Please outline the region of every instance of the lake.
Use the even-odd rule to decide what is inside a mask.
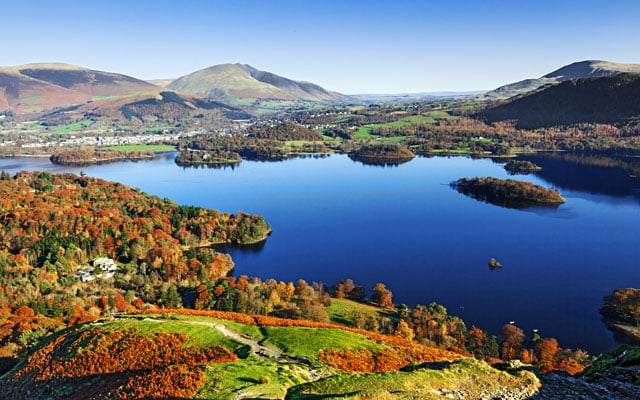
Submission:
[[[368,288],[383,281],[393,292],[395,304],[440,303],[467,322],[499,335],[500,327],[512,320],[528,334],[537,328],[542,336],[557,337],[561,346],[586,349],[597,354],[615,346],[614,338],[601,321],[599,311],[604,296],[621,287],[640,287],[640,180],[634,174],[634,166],[612,164],[590,165],[578,158],[540,155],[525,156],[544,168],[537,174],[516,178],[558,188],[568,202],[555,209],[512,210],[483,203],[457,193],[448,184],[458,178],[478,176],[509,177],[502,165],[489,159],[475,160],[463,157],[418,158],[396,167],[365,166],[339,154],[323,158],[296,158],[281,162],[244,162],[232,169],[180,168],[172,161],[177,153],[162,153],[152,161],[128,162],[78,168],[55,166],[46,159],[32,158],[0,159],[0,169],[13,173],[23,170],[69,171],[121,182],[182,204],[203,206],[229,212],[243,211],[264,215],[273,228],[273,234],[263,245],[228,249],[236,264],[236,273],[288,281],[302,279],[332,284],[347,277]],[[491,271],[486,262],[493,256],[505,267]]]

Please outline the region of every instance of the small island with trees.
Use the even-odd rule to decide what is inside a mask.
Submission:
[[[366,144],[349,153],[349,157],[353,160],[372,165],[397,165],[411,161],[416,156],[413,152],[407,148],[396,143],[378,143],[374,144]]]
[[[471,179],[467,178],[462,178],[450,184],[459,192],[477,200],[508,208],[522,209],[534,206],[556,207],[566,202],[556,189],[548,189],[542,186],[527,182],[509,179],[503,179],[488,177],[476,177]]]
[[[183,167],[194,166],[220,167],[239,164],[242,160],[241,156],[237,152],[219,149],[214,149],[210,150],[186,150],[182,151],[176,156],[175,161],[176,164]]]
[[[155,155],[153,151],[141,150],[105,150],[83,149],[78,149],[56,153],[50,156],[50,161],[54,164],[69,166],[84,166],[96,164],[103,164],[121,161],[132,161],[153,159]]]
[[[504,169],[510,173],[511,175],[522,174],[524,175],[539,171],[543,168],[534,163],[530,161],[524,160],[513,160],[504,165]]]

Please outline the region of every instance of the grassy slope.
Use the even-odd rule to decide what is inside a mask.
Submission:
[[[473,385],[486,390],[501,386],[513,386],[523,383],[523,379],[511,378],[480,361],[464,360],[452,364],[443,369],[441,365],[430,365],[413,372],[399,372],[370,374],[352,373],[339,373],[326,366],[321,367],[322,371],[331,371],[333,375],[315,382],[310,382],[309,370],[305,365],[282,359],[258,359],[252,354],[247,346],[223,335],[220,331],[212,327],[191,322],[211,322],[224,325],[229,329],[245,337],[254,339],[264,345],[278,348],[288,355],[308,360],[314,365],[318,365],[317,358],[320,350],[333,348],[366,349],[383,349],[385,345],[377,343],[364,335],[335,329],[290,327],[258,327],[237,322],[206,317],[169,314],[150,314],[129,319],[110,320],[99,324],[87,324],[69,331],[89,329],[111,330],[136,329],[142,334],[147,335],[163,332],[184,334],[189,338],[183,346],[206,347],[220,345],[237,354],[240,359],[231,363],[207,365],[205,383],[193,398],[213,399],[246,398],[262,399],[285,398],[324,398],[328,395],[349,398],[359,394],[396,392],[392,398],[406,398],[403,394],[433,394],[433,388],[475,390]],[[347,300],[338,300],[332,307],[331,313],[334,317],[347,310],[351,314],[359,310],[368,313],[385,312],[376,308],[351,302]]]
[[[365,316],[372,315],[378,317],[385,316],[394,319],[394,313],[380,308],[345,299],[332,299],[332,303],[327,309],[331,322],[352,327],[354,323],[354,316],[359,313]]]
[[[529,380],[533,380],[533,374],[523,372],[518,377],[492,368],[482,361],[470,359],[464,359],[452,362],[425,364],[423,368],[408,372],[364,373],[339,374],[313,382],[297,386],[291,389],[287,398],[292,400],[325,398],[342,399],[442,399],[446,393],[461,392],[465,394],[465,398],[494,398],[487,393],[496,393],[507,388],[516,390]]]
[[[352,349],[381,349],[385,347],[374,342],[364,336],[359,334],[332,329],[321,329],[297,327],[264,327],[262,330],[266,338],[265,344],[280,349],[284,353],[303,358],[316,362],[320,351],[337,348]]]

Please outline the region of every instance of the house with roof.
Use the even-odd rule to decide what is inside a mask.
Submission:
[[[83,282],[87,282],[95,280],[97,278],[106,279],[114,277],[117,270],[117,266],[114,260],[109,258],[104,257],[100,257],[93,261],[92,265],[83,267],[76,272],[76,276]]]

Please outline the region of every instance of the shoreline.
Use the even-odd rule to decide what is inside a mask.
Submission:
[[[182,250],[184,251],[192,249],[212,247],[218,245],[238,245],[240,246],[257,244],[266,241],[272,233],[271,228],[264,236],[257,239],[246,242],[238,243],[234,243],[230,241],[211,241],[205,242],[195,245],[187,246],[189,245],[181,245]]]

